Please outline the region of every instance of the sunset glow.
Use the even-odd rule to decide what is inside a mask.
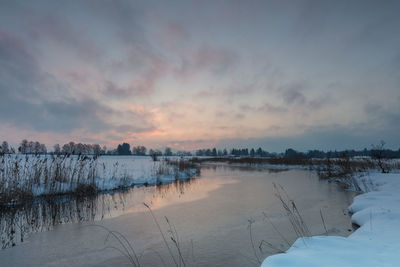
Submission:
[[[0,11],[0,140],[6,140],[15,145],[26,137],[51,145],[70,141],[102,144],[113,147],[122,142],[156,148],[169,147],[188,150],[210,147],[260,146],[271,151],[282,151],[289,146],[301,150],[315,148],[328,149],[363,148],[384,138],[389,147],[399,147],[398,135],[400,128],[400,53],[400,35],[396,34],[399,24],[398,7],[366,1],[361,5],[344,1],[321,2],[293,1],[173,1],[2,1]]]

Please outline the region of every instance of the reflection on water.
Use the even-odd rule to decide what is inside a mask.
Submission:
[[[65,199],[51,200],[42,200],[38,203],[23,206],[17,209],[9,208],[4,208],[0,211],[1,215],[0,224],[2,248],[6,248],[11,246],[15,246],[18,242],[23,242],[30,233],[50,230],[54,226],[61,223],[78,222],[91,220],[95,219],[97,207],[95,198],[63,198]]]
[[[258,172],[275,173],[284,172],[289,170],[291,169],[284,166],[278,166],[275,168],[269,166],[255,165],[250,165],[244,164],[242,165],[238,164],[220,163],[222,162],[215,163],[209,162],[211,163],[204,164],[202,165],[202,169],[217,171],[217,170],[226,171],[245,171]]]
[[[193,178],[185,181],[177,181],[170,184],[147,187],[134,187],[126,191],[108,193],[85,197],[67,196],[44,199],[39,200],[33,203],[17,208],[0,208],[0,231],[1,245],[3,249],[17,244],[24,241],[31,233],[49,231],[55,226],[59,224],[101,220],[108,218],[115,217],[125,213],[138,212],[144,211],[147,209],[143,206],[143,202],[150,204],[154,210],[179,202],[187,202],[197,200],[206,197],[209,192],[218,188],[220,185],[234,182],[234,180],[208,179]]]
[[[97,227],[87,227],[91,221],[101,220],[96,223],[123,234],[141,256],[141,266],[164,266],[157,255],[165,260],[167,267],[174,264],[152,217],[141,203],[146,202],[151,206],[165,233],[169,230],[164,220],[166,215],[178,231],[185,258],[189,260],[190,266],[254,266],[255,259],[249,236],[249,220],[251,220],[254,243],[261,259],[277,251],[265,246],[261,252],[258,247],[262,240],[270,242],[274,248],[284,250],[288,248],[281,235],[290,243],[294,242],[297,236],[280,202],[276,197],[273,184],[282,185],[287,193],[294,201],[310,231],[313,235],[330,234],[348,236],[351,223],[347,209],[353,198],[353,194],[343,190],[334,184],[319,180],[314,173],[304,170],[273,171],[262,168],[222,165],[209,165],[202,167],[201,177],[189,181],[154,187],[133,188],[128,191],[100,195],[94,198],[80,199],[66,199],[50,202],[40,202],[16,211],[3,211],[1,218],[2,236],[4,247],[21,242],[21,237],[25,240],[30,233],[40,231],[44,232],[30,237],[28,242],[9,249],[0,250],[0,266],[128,266],[129,262],[115,250],[105,250],[106,233]],[[321,212],[326,223],[321,222]],[[88,223],[70,223],[83,221]]]

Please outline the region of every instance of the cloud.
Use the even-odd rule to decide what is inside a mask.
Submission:
[[[102,91],[103,94],[108,97],[121,98],[123,98],[131,96],[134,93],[127,88],[124,88],[116,85],[114,82],[110,81],[105,81],[104,87]]]
[[[180,23],[176,21],[166,21],[168,22],[163,21],[162,23],[161,21],[162,27],[161,39],[171,50],[173,45],[179,45],[179,43],[186,42],[190,39],[191,35],[187,28],[181,23]]]
[[[228,100],[230,100],[235,97],[247,96],[252,94],[256,91],[256,87],[252,84],[246,84],[240,85],[236,84],[234,85],[226,86],[220,89],[214,88],[210,90],[201,90],[199,91],[194,94],[195,97],[206,98],[224,98]]]
[[[400,106],[394,107],[386,107],[382,105],[374,103],[366,103],[364,106],[364,111],[368,119],[368,123],[370,127],[374,127],[378,131],[388,131],[397,130],[400,132]]]
[[[283,112],[288,110],[288,108],[304,112],[319,110],[333,103],[334,101],[329,90],[334,85],[329,85],[325,88],[318,90],[318,92],[312,92],[313,86],[311,81],[308,82],[304,81],[295,81],[279,86],[274,90],[278,93],[278,97],[282,99],[285,107],[276,106],[270,104],[266,104],[265,109],[271,112]]]
[[[168,66],[164,61],[156,58],[154,58],[149,61],[147,68],[140,78],[134,80],[132,85],[129,88],[130,91],[134,92],[135,95],[148,95],[154,93],[155,87],[156,82],[167,72]]]
[[[192,62],[196,69],[208,69],[212,71],[215,75],[221,74],[227,71],[233,67],[236,63],[238,59],[237,54],[231,50],[226,48],[220,48],[207,45],[208,46],[203,46],[198,49],[192,56]]]
[[[117,37],[123,42],[128,45],[147,50],[147,47],[151,47],[151,45],[147,40],[143,26],[140,21],[145,17],[143,16],[147,13],[147,9],[139,3],[135,3],[135,6],[132,1],[121,0],[112,2],[105,0],[100,0],[98,1],[92,1],[86,6],[86,10],[90,10],[90,13],[94,15],[98,20],[100,18],[113,27],[113,32],[115,32]]]
[[[306,102],[306,98],[302,92],[298,90],[294,89],[288,89],[290,90],[286,90],[283,94],[283,97],[284,101],[288,104],[303,104]]]
[[[246,116],[244,113],[236,113],[234,117],[235,119],[240,120],[244,119]]]
[[[271,104],[267,102],[265,102],[265,103],[259,106],[251,106],[246,104],[244,105],[240,105],[239,107],[242,111],[247,112],[253,112],[266,113],[270,113],[275,114],[284,113],[288,111],[288,108],[281,106]]]
[[[383,107],[381,105],[370,103],[368,103],[364,105],[364,110],[368,116],[373,115],[382,110]]]
[[[144,73],[142,77],[133,80],[130,85],[126,86],[119,86],[112,81],[106,80],[104,83],[103,89],[101,89],[101,92],[104,96],[114,98],[121,99],[129,97],[141,97],[150,96],[154,94],[155,90],[155,85],[160,78],[163,74],[163,69],[151,68]]]
[[[281,88],[280,89],[284,102],[289,105],[293,104],[297,104],[300,105],[305,104],[306,100],[306,98],[302,91],[303,91],[305,86],[304,83],[294,83],[286,85],[285,85]]]
[[[78,28],[75,26],[67,19],[63,16],[57,16],[53,14],[41,12],[37,12],[32,9],[23,9],[23,12],[25,20],[24,29],[27,35],[31,37],[35,42],[51,42],[54,48],[62,48],[59,50],[63,50],[67,49],[75,54],[82,59],[99,62],[101,59],[104,52],[99,46],[88,37],[89,31],[84,27]]]
[[[0,121],[12,124],[16,127],[24,128],[28,127],[37,131],[71,132],[80,129],[88,133],[95,133],[101,131],[127,131],[132,133],[152,131],[156,128],[152,122],[151,114],[145,111],[139,112],[130,110],[126,111],[117,110],[106,105],[95,98],[79,97],[68,95],[67,85],[49,74],[42,71],[35,57],[28,49],[23,41],[2,30],[0,34],[0,76]],[[45,92],[51,92],[54,85],[60,88],[64,88],[64,95],[58,95],[54,96]],[[114,117],[125,117],[130,124],[118,122]],[[49,84],[49,75],[52,79]]]
[[[269,1],[198,3],[183,1],[173,5],[164,2],[119,0],[111,2],[107,0],[57,2],[49,0],[39,0],[32,3],[25,1],[10,1],[0,4],[0,123],[22,130],[31,129],[33,134],[53,133],[58,136],[67,134],[88,140],[134,140],[159,144],[168,140],[204,139],[212,141],[221,138],[236,137],[244,142],[249,138],[275,135],[293,133],[289,140],[282,137],[268,140],[306,143],[321,134],[339,142],[329,132],[353,141],[357,128],[380,139],[392,138],[399,123],[399,38],[394,34],[399,26],[398,3],[388,2],[383,4],[370,1],[363,3],[341,1],[329,2],[301,0],[293,4],[275,0]]]
[[[277,114],[286,112],[289,110],[285,107],[280,106],[269,104],[271,103],[265,103],[265,104],[257,108],[257,111],[261,112],[272,113],[273,113]]]
[[[210,98],[218,96],[220,93],[214,90],[213,91],[209,90],[202,90],[198,92],[194,95],[197,99],[197,97],[202,98]]]
[[[261,147],[270,152],[282,152],[287,148],[292,148],[301,151],[306,151],[311,149],[330,150],[359,149],[370,148],[371,144],[375,144],[381,140],[385,140],[388,148],[396,149],[400,149],[400,144],[397,137],[400,127],[398,126],[383,131],[378,129],[372,130],[366,125],[358,124],[348,125],[311,126],[305,129],[303,133],[289,136],[276,136],[256,138],[236,138],[219,140],[216,145],[221,148],[225,147],[229,148],[236,147]]]
[[[83,67],[84,71],[96,73],[95,79],[104,78],[104,87],[103,92],[108,96],[116,95],[118,97],[134,96],[139,97],[148,96],[154,93],[154,86],[166,71],[168,65],[148,40],[144,27],[140,21],[144,19],[147,8],[129,1],[116,1],[112,3],[100,0],[101,1],[79,2],[70,1],[56,4],[51,1],[39,1],[37,5],[32,6],[23,2],[18,8],[10,2],[9,7],[13,14],[10,24],[20,24],[21,30],[15,34],[31,46],[36,49],[35,54],[44,58],[40,58],[39,62],[50,64],[51,67],[68,68]],[[78,75],[69,75],[70,80],[76,83],[76,78],[82,78],[82,73]],[[119,82],[120,76],[129,77],[130,81]],[[18,17],[24,18],[17,21]]]
[[[230,114],[229,113],[223,110],[217,110],[215,113],[215,117],[222,118],[226,117]]]
[[[214,146],[215,142],[215,140],[195,139],[189,139],[187,140],[173,140],[165,143],[164,145],[170,147],[180,150],[193,150],[201,148],[209,148]]]
[[[238,96],[248,95],[253,93],[256,89],[254,85],[252,84],[245,84],[243,85],[233,85],[223,90],[222,93],[225,96],[229,98],[231,97]]]
[[[31,54],[31,53],[27,48],[22,40],[0,28],[0,54],[1,62],[0,66],[1,70],[0,73],[3,85],[1,89],[5,91],[13,92],[15,90],[21,90],[21,84],[28,82],[36,81],[41,78],[39,72],[38,74],[39,65],[35,58]],[[5,82],[8,80],[12,80],[14,84],[10,85]]]
[[[178,56],[179,56],[182,63],[179,67],[175,68],[176,75],[186,77],[194,75],[200,72],[206,72],[213,75],[222,75],[227,73],[238,65],[239,58],[238,54],[233,50],[229,48],[225,47],[220,47],[209,45],[203,45],[194,49],[189,49],[189,51],[177,51]]]

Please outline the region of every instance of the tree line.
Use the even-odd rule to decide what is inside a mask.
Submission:
[[[47,149],[45,145],[37,141],[28,141],[24,139],[19,146],[17,151],[20,153],[26,154],[30,153],[39,154],[45,154],[47,153]],[[16,151],[13,147],[9,146],[8,142],[4,140],[1,144],[0,149],[0,153],[5,154],[12,154],[16,153]]]
[[[49,152],[45,144],[43,144],[37,141],[29,141],[25,139],[22,140],[17,149],[17,150],[10,146],[7,141],[2,141],[0,148],[0,154],[12,154],[16,153],[27,154],[46,154],[50,153],[55,154],[76,154],[74,155],[83,154],[91,154],[100,155],[106,153],[106,147],[101,148],[99,144],[86,144],[70,142],[65,144],[61,147],[58,143],[53,146],[53,151]]]
[[[306,152],[301,152],[291,148],[287,149],[282,153],[272,153],[264,150],[260,147],[256,149],[254,148],[234,148],[229,150],[213,148],[205,149],[201,149],[193,151],[178,151],[174,152],[169,146],[162,151],[158,149],[148,149],[144,146],[138,145],[131,148],[130,144],[126,143],[119,144],[115,149],[109,149],[105,146],[102,147],[98,144],[94,144],[76,143],[72,141],[63,145],[55,144],[52,151],[48,152],[46,145],[36,141],[29,141],[24,138],[18,146],[17,150],[10,146],[7,141],[3,141],[0,146],[0,154],[12,154],[16,153],[27,154],[45,154],[49,153],[58,154],[89,155],[87,154],[98,155],[132,155],[143,156],[148,155],[153,157],[162,156],[199,156],[222,157],[273,157],[296,158],[337,158],[345,156],[350,158],[355,157],[375,157],[378,155],[382,158],[400,158],[400,149],[394,150],[384,148],[385,143],[382,141],[377,145],[372,145],[371,149],[355,150],[328,151],[316,150],[310,150]]]

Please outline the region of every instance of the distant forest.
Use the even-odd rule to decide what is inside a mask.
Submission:
[[[329,157],[333,158],[344,157],[373,157],[378,153],[385,158],[400,158],[400,147],[398,150],[384,149],[385,144],[382,140],[378,145],[372,145],[370,149],[356,150],[327,151],[317,150],[310,150],[306,152],[300,152],[290,148],[287,149],[282,153],[269,152],[261,148],[253,149],[246,148],[220,149],[213,148],[207,149],[201,149],[193,151],[173,151],[171,148],[167,147],[162,151],[158,149],[148,149],[144,146],[135,146],[131,147],[128,143],[119,144],[115,149],[107,149],[106,146],[101,147],[99,144],[87,144],[70,142],[63,145],[55,144],[52,151],[49,152],[44,144],[36,141],[29,141],[24,138],[17,149],[10,147],[7,141],[3,141],[0,146],[0,154],[61,154],[84,155],[111,155],[162,156],[198,156],[221,157],[270,157],[293,158],[325,158]]]

